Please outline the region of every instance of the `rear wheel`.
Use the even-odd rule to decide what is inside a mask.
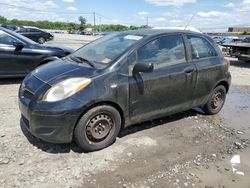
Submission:
[[[214,89],[209,98],[207,103],[206,104],[203,109],[207,115],[208,114],[211,115],[216,114],[221,110],[224,105],[226,97],[226,90],[224,86],[220,85]]]
[[[45,39],[42,37],[41,36],[38,40],[39,43],[41,44],[45,43]]]
[[[91,109],[84,114],[79,121],[76,126],[74,133],[76,143],[85,151],[89,152],[99,150],[109,146],[114,142],[121,128],[121,118],[119,112],[114,108],[110,106],[106,105],[101,105],[103,106],[98,106]]]

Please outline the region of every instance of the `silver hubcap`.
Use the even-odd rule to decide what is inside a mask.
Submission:
[[[88,139],[93,142],[99,142],[105,139],[109,134],[113,126],[113,122],[110,116],[109,116],[105,114],[101,114],[97,115],[89,121],[89,122],[86,128],[86,131]]]

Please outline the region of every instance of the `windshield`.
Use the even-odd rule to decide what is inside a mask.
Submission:
[[[105,67],[110,64],[120,56],[131,46],[135,43],[143,38],[143,36],[137,35],[133,35],[126,33],[117,33],[119,34],[115,34],[109,35],[92,42],[76,51],[71,56],[72,59],[78,58],[84,59],[96,65],[104,65]]]

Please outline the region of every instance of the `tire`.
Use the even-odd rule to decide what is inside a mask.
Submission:
[[[80,146],[84,151],[88,152],[100,150],[109,146],[116,140],[116,138],[120,131],[121,127],[121,118],[120,114],[116,109],[111,106],[105,105],[101,105],[103,106],[98,106],[91,109],[84,114],[80,119],[75,128],[74,133],[75,140],[78,146]]]
[[[205,113],[209,115],[213,115],[219,113],[222,108],[224,105],[226,97],[226,89],[223,85],[219,85],[214,89],[210,95],[209,99],[208,100],[203,109]]]
[[[45,43],[45,39],[42,37],[41,36],[38,40],[38,43],[42,44]]]

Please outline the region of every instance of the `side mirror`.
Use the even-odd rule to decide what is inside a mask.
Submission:
[[[138,63],[134,66],[133,70],[133,74],[140,73],[140,72],[149,73],[153,71],[154,67],[152,63]]]
[[[20,42],[13,42],[13,44],[15,47],[15,51],[20,51],[24,48],[24,44]]]

